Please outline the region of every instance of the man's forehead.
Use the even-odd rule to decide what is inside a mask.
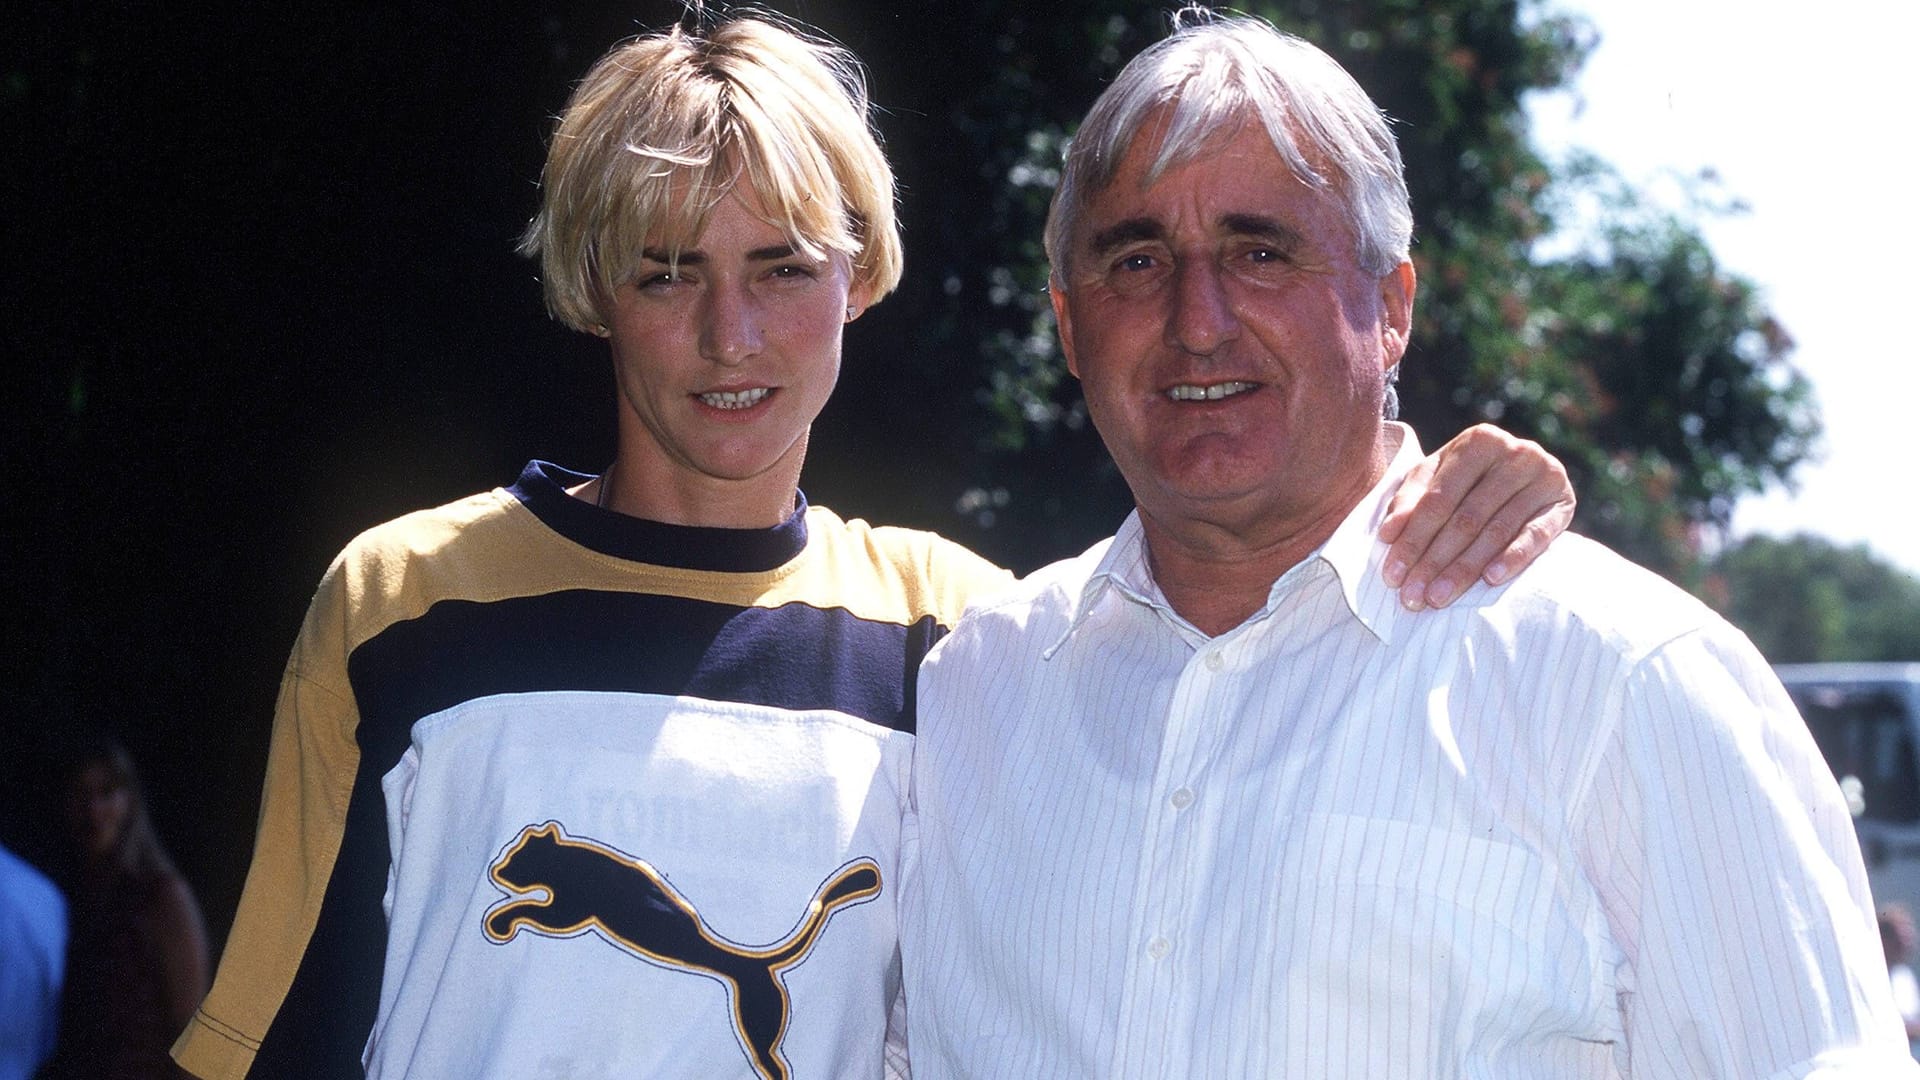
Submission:
[[[1113,176],[1089,198],[1081,224],[1083,246],[1098,248],[1116,240],[1143,239],[1178,226],[1231,234],[1275,235],[1298,232],[1300,218],[1330,212],[1338,215],[1340,205],[1330,190],[1301,181],[1257,124],[1252,129],[1208,139],[1201,150],[1184,159],[1161,164],[1157,160],[1159,148],[1144,133],[1129,146]]]

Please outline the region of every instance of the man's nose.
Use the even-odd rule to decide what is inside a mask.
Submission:
[[[758,353],[763,345],[758,306],[746,289],[721,286],[715,288],[708,294],[702,315],[700,350],[704,359],[724,365],[738,364]]]
[[[1210,355],[1239,335],[1239,322],[1225,287],[1220,268],[1209,261],[1188,261],[1175,269],[1169,316],[1166,329],[1166,344],[1196,355]]]

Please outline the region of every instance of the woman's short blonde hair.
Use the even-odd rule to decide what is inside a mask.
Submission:
[[[814,258],[838,251],[851,259],[853,284],[875,301],[898,285],[904,257],[895,219],[895,180],[872,125],[863,68],[848,50],[760,18],[736,18],[707,31],[672,30],[623,42],[599,60],[576,88],[556,129],[542,176],[542,205],[521,239],[520,252],[540,258],[547,306],[556,317],[576,329],[591,331],[603,326],[614,289],[635,276],[643,247],[660,247],[675,255],[698,240],[713,209],[743,176],[792,243]]]

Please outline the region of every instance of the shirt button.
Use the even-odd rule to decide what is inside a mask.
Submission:
[[[1204,663],[1208,671],[1215,673],[1219,672],[1223,669],[1225,662],[1223,656],[1218,652],[1211,652],[1206,657]]]
[[[1154,937],[1147,946],[1147,953],[1153,959],[1158,960],[1164,958],[1170,950],[1171,946],[1169,941],[1163,937]]]
[[[1170,805],[1177,810],[1183,810],[1192,804],[1194,800],[1194,794],[1189,788],[1181,787],[1173,792],[1169,799]]]

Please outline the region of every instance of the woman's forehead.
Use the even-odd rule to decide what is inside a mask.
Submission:
[[[810,205],[786,206],[756,188],[749,178],[736,170],[723,185],[703,185],[691,179],[679,181],[670,194],[663,213],[655,219],[644,240],[644,253],[651,256],[663,253],[673,255],[720,246],[756,249],[782,245],[819,255],[832,247],[830,234],[816,235],[827,231],[810,229],[807,211],[818,209]]]

